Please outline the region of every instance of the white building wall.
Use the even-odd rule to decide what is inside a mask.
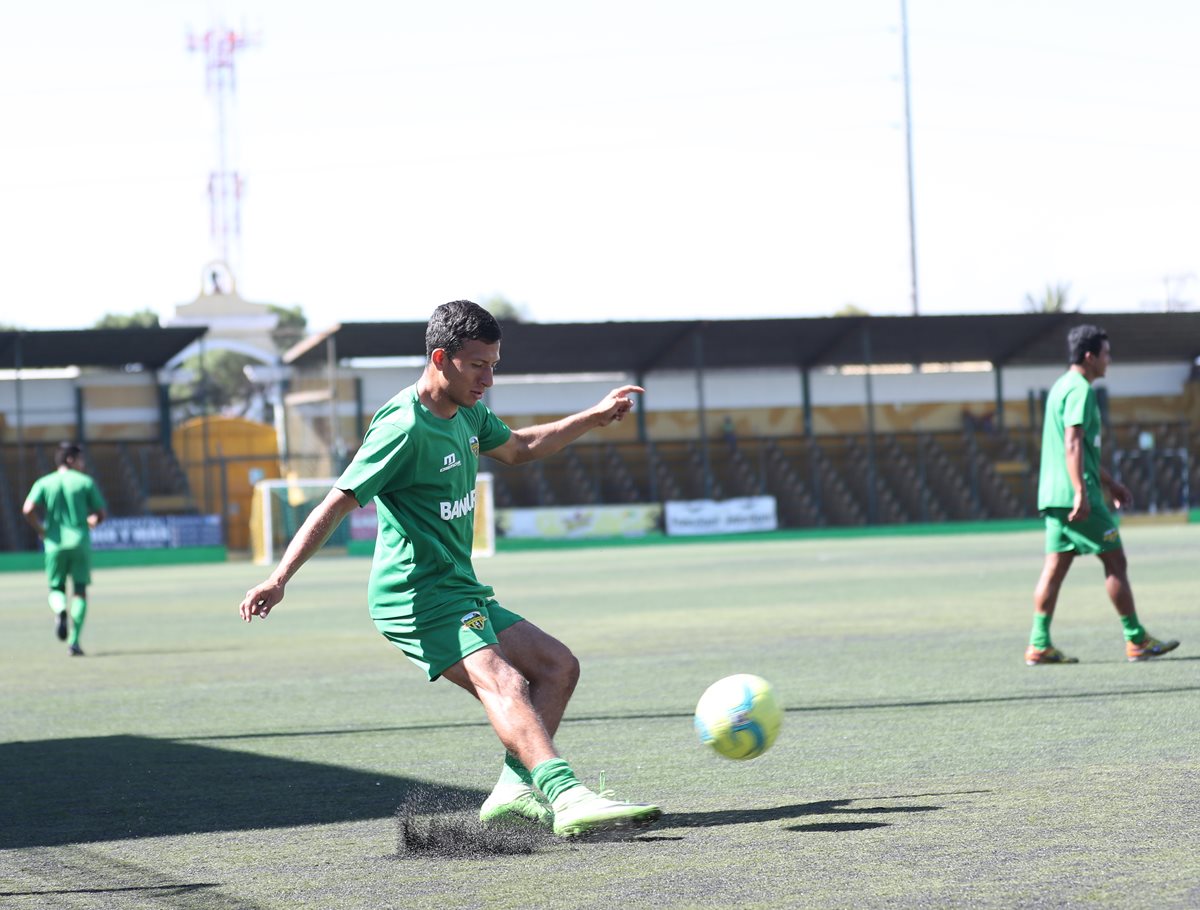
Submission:
[[[402,389],[416,382],[421,373],[420,367],[399,367],[395,368],[374,368],[354,371],[362,380],[362,391],[363,409],[367,419],[385,403]]]
[[[151,387],[157,386],[157,376],[152,372],[84,372],[72,368],[60,370],[38,370],[22,371],[20,383],[21,423],[26,428],[76,423],[76,390]],[[144,423],[157,424],[160,415],[156,405],[128,407],[85,407],[85,426]],[[17,424],[17,406],[18,384],[12,371],[5,371],[0,377],[0,410],[11,435]]]
[[[549,382],[523,377],[499,377],[488,398],[489,408],[507,414],[569,413],[592,405],[614,387],[633,380],[616,376],[606,381]],[[803,400],[800,369],[760,370],[708,370],[703,376],[705,403],[708,410],[800,406]],[[903,405],[928,403],[989,401],[995,398],[995,374],[990,371],[971,372],[891,374],[871,376],[874,403]],[[1187,364],[1115,364],[1106,379],[1099,382],[1113,397],[1180,396],[1191,371]],[[664,371],[646,374],[646,408],[652,411],[696,409],[698,401],[695,374],[687,371]],[[814,407],[863,404],[866,398],[865,376],[813,370],[810,375],[811,402]],[[1065,367],[1016,367],[1003,370],[1003,394],[1006,401],[1024,401],[1031,390],[1036,394],[1050,387],[1063,372]]]
[[[25,426],[56,424],[65,422],[73,423],[75,418],[75,377],[55,376],[44,378],[24,372],[20,384],[21,418]],[[15,427],[17,420],[18,383],[13,379],[0,380],[0,409],[4,414],[7,427]]]

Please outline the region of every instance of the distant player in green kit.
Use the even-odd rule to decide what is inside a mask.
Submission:
[[[1097,555],[1103,564],[1106,590],[1124,627],[1127,660],[1140,661],[1160,656],[1178,647],[1179,641],[1161,641],[1149,635],[1138,620],[1117,523],[1107,508],[1103,493],[1106,487],[1118,508],[1131,502],[1131,492],[1100,467],[1101,417],[1092,382],[1105,376],[1111,359],[1108,335],[1095,325],[1078,325],[1068,335],[1070,368],[1050,389],[1045,408],[1038,503],[1046,524],[1046,555],[1043,570],[1034,594],[1035,610],[1030,643],[1024,655],[1027,665],[1078,662],[1051,645],[1050,626],[1061,587],[1076,554]]]
[[[481,452],[509,466],[550,456],[591,429],[619,420],[633,407],[628,394],[645,391],[635,385],[616,388],[593,407],[555,422],[511,430],[481,402],[500,360],[501,327],[487,311],[470,301],[455,301],[436,308],[426,330],[427,362],[421,378],[386,403],[374,416],[358,453],[322,503],[310,514],[268,580],[247,593],[239,609],[243,620],[266,616],[283,599],[285,585],[351,510],[376,500],[379,530],[368,590],[371,617],[379,631],[433,680],[444,677],[478,698],[507,752],[499,780],[479,811],[484,824],[517,821],[541,824],[566,837],[607,829],[646,826],[661,816],[659,807],[613,800],[582,785],[551,742],[579,677],[579,662],[565,645],[495,601],[493,589],[477,581],[471,561],[476,476]]]
[[[55,614],[56,637],[68,641],[68,654],[81,657],[80,637],[87,611],[87,588],[91,580],[90,530],[104,520],[106,504],[94,480],[84,472],[86,467],[81,448],[74,443],[62,442],[56,454],[57,470],[35,481],[23,507],[23,515],[44,542],[45,566],[49,587],[49,603]],[[69,609],[70,629],[68,634],[68,606],[66,588],[68,576],[72,582],[72,595]]]

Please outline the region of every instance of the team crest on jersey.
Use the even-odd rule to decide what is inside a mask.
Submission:
[[[474,457],[478,458],[480,449],[478,436],[470,436],[469,443],[470,451]]]
[[[482,631],[487,622],[487,617],[478,611],[471,611],[463,616],[460,620],[463,626],[477,632]]]

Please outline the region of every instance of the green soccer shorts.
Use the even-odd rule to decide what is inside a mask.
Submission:
[[[1122,545],[1116,520],[1102,501],[1092,498],[1090,514],[1081,522],[1067,522],[1067,517],[1071,510],[1063,508],[1048,509],[1044,510],[1046,529],[1046,553],[1074,552],[1083,555],[1097,555],[1120,549]]]
[[[44,562],[49,588],[53,590],[64,589],[68,576],[72,579],[74,586],[78,588],[90,584],[90,549],[83,547],[78,548],[61,548],[45,551]]]
[[[416,617],[406,617],[401,621],[390,619],[374,619],[377,629],[410,660],[424,671],[432,683],[446,670],[472,653],[490,645],[498,644],[498,633],[524,619],[499,605],[495,600],[482,601],[469,600],[457,605],[443,608],[427,620]]]

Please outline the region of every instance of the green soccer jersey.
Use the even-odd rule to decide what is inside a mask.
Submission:
[[[453,418],[445,419],[433,414],[420,402],[415,384],[401,391],[377,412],[355,457],[336,484],[339,489],[351,491],[360,505],[377,502],[378,533],[369,586],[370,612],[375,620],[394,620],[437,612],[438,608],[491,597],[494,591],[477,580],[471,561],[476,479],[480,452],[494,449],[507,441],[512,431],[482,403],[459,408]]]
[[[107,506],[94,480],[80,471],[68,468],[41,477],[34,484],[26,500],[41,508],[44,514],[44,548],[46,552],[70,549],[86,548],[90,546],[90,530],[87,521],[89,514],[100,512]]]
[[[1066,464],[1065,433],[1067,427],[1082,426],[1084,483],[1089,499],[1097,497],[1101,494],[1100,474],[1101,416],[1095,392],[1090,383],[1077,371],[1072,369],[1059,378],[1052,387],[1046,400],[1038,496],[1038,510],[1053,508],[1071,508],[1074,504],[1075,493]]]

